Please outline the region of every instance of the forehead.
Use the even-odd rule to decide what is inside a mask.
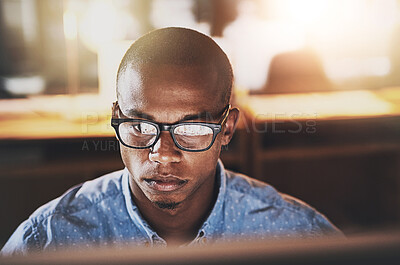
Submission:
[[[119,101],[122,112],[126,114],[131,110],[142,112],[157,118],[161,122],[174,122],[174,119],[179,120],[179,116],[204,112],[214,113],[222,108],[221,94],[222,90],[219,80],[217,72],[212,66],[207,67],[203,66],[151,65],[144,65],[137,67],[130,67],[121,73],[118,80]]]

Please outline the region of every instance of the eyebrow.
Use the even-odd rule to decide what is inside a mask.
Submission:
[[[127,111],[127,115],[128,117],[132,117],[134,116],[139,118],[151,120],[155,120],[155,118],[151,115],[147,114],[143,112],[132,109],[131,109]],[[121,112],[125,117],[125,115],[121,110]]]
[[[205,111],[204,111],[197,114],[190,114],[186,115],[175,123],[178,123],[184,121],[193,120],[204,119],[208,120],[210,117],[213,118],[215,118],[209,112]],[[131,109],[127,111],[127,115],[130,117],[137,117],[143,119],[154,121],[156,121],[155,120],[154,116],[151,115],[137,110]],[[121,114],[125,115],[124,113]]]

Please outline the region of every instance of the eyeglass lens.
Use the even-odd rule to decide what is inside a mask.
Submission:
[[[180,124],[174,128],[173,133],[176,143],[183,148],[191,150],[199,150],[207,148],[212,143],[213,137],[213,129],[205,125],[197,124]],[[123,122],[119,127],[119,134],[122,142],[129,146],[145,148],[151,146],[155,141],[157,139],[158,129],[154,124],[141,121],[133,121],[131,122]]]

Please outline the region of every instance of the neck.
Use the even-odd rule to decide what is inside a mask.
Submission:
[[[137,185],[130,178],[130,185],[134,200],[142,215],[145,219],[156,232],[160,236],[170,245],[176,245],[185,243],[193,240],[196,236],[198,231],[208,216],[216,200],[218,193],[218,188],[214,181],[210,181],[210,183],[205,183],[189,197],[180,203],[174,208],[161,208],[157,205],[153,203],[148,199]]]

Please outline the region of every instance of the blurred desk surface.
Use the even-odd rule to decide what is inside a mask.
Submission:
[[[111,113],[111,103],[95,95],[81,95],[77,96],[56,96],[36,97],[24,99],[12,99],[0,100],[0,140],[34,140],[57,139],[80,138],[114,137],[114,131],[110,125]]]
[[[4,118],[0,118],[0,127],[2,128],[0,132],[0,140],[22,140],[45,139],[85,138],[110,137],[114,137],[114,132],[110,124],[111,117],[107,118],[89,118],[92,120],[70,120],[60,117],[28,117],[16,117],[12,119]]]
[[[255,118],[256,122],[263,121],[283,120],[330,119],[348,119],[387,116],[400,116],[400,87],[396,88],[388,88],[376,90],[341,91],[314,93],[280,94],[272,94],[248,96],[238,98],[238,104],[244,111],[248,118]]]
[[[262,167],[266,160],[299,159],[343,156],[389,152],[399,152],[400,148],[400,87],[373,90],[342,91],[313,93],[283,94],[270,94],[238,97],[238,104],[244,113],[241,124],[251,134],[251,152],[249,152],[253,165],[252,175],[260,179],[265,171]]]

